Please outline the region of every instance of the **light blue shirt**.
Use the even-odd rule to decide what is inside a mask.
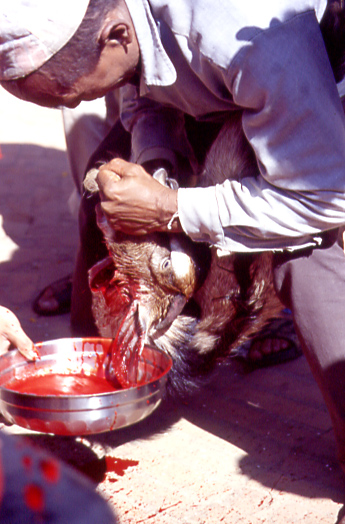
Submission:
[[[319,232],[345,224],[345,121],[337,89],[323,43],[318,23],[326,6],[326,1],[299,0],[240,0],[126,0],[136,31],[141,52],[142,70],[139,92],[132,86],[124,87],[122,118],[126,128],[132,132],[133,161],[142,162],[157,157],[170,159],[174,153],[191,155],[183,125],[183,114],[187,113],[197,118],[216,118],[217,114],[243,109],[243,129],[256,154],[260,171],[260,178],[248,177],[239,182],[228,180],[223,184],[206,188],[182,188],[178,190],[178,210],[182,227],[193,240],[209,242],[225,252],[304,247],[317,244]]]

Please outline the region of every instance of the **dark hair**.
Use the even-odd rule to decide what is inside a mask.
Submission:
[[[120,0],[90,0],[86,13],[80,25],[75,33],[65,46],[43,65],[39,70],[43,74],[57,82],[61,88],[68,88],[72,85],[82,76],[91,72],[95,67],[99,59],[101,51],[101,45],[98,40],[101,27],[108,12],[118,4]]]
[[[328,0],[327,7],[323,17],[320,23],[320,26],[328,55],[333,71],[336,82],[340,82],[345,77],[345,9],[344,0]]]

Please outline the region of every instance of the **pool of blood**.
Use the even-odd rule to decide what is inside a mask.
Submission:
[[[52,395],[56,396],[67,395],[93,395],[113,392],[121,388],[111,383],[104,378],[99,377],[95,375],[73,374],[70,375],[49,373],[45,375],[36,375],[13,379],[4,386],[8,389],[21,393],[33,394],[43,396]]]

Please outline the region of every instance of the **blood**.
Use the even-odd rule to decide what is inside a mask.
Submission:
[[[112,258],[108,257],[96,265],[91,272],[90,286],[91,290],[102,294],[107,304],[111,309],[112,314],[121,314],[128,308],[133,301],[135,292],[135,290],[132,283],[128,281],[128,277],[117,271],[114,265]]]
[[[117,419],[117,411],[115,411],[114,414],[114,418],[112,424],[110,428],[110,430],[112,430],[116,427],[115,426]]]
[[[34,484],[29,484],[25,486],[24,495],[25,504],[33,511],[42,512],[44,508],[45,504],[45,499],[43,491],[38,485]]]
[[[140,462],[136,460],[126,459],[122,459],[109,456],[105,456],[106,465],[106,469],[108,473],[113,472],[120,476],[124,476],[125,470],[129,468],[130,467],[137,466]]]
[[[32,469],[33,461],[31,456],[25,455],[22,459],[22,461],[23,465],[26,470],[30,470]]]
[[[40,463],[40,469],[45,480],[51,483],[57,483],[60,477],[60,467],[56,460],[50,459],[46,459],[48,460],[42,460]]]
[[[141,333],[140,326],[136,321],[136,317],[133,313],[133,305],[138,292],[138,283],[125,274],[119,271],[115,266],[111,257],[108,257],[93,267],[91,271],[90,286],[91,290],[95,293],[103,295],[104,300],[107,305],[111,317],[119,319],[117,334],[114,338],[115,342],[111,348],[113,369],[117,380],[118,380],[123,388],[129,388],[137,385],[137,379],[139,359],[139,355],[142,348],[145,333]],[[128,337],[127,334],[133,328],[132,335]]]
[[[42,396],[51,395],[59,396],[62,395],[89,395],[114,392],[120,388],[109,382],[104,378],[93,375],[88,376],[79,374],[72,375],[58,374],[51,373],[44,375],[37,375],[19,378],[14,379],[6,384],[6,388],[21,393],[33,394]]]

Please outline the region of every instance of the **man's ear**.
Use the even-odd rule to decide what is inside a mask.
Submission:
[[[106,23],[103,28],[100,35],[99,41],[103,47],[111,42],[118,45],[127,45],[131,43],[133,38],[131,28],[127,22],[122,19],[113,20]]]

